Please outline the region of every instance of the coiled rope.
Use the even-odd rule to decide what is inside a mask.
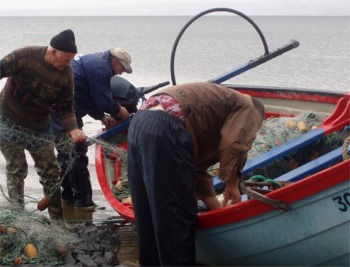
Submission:
[[[348,151],[348,147],[350,143],[350,135],[344,142],[342,148],[342,155],[344,160],[350,159],[349,158]]]

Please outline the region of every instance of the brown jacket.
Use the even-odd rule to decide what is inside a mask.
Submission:
[[[185,126],[192,136],[195,160],[197,168],[197,183],[196,190],[199,197],[208,197],[214,195],[213,182],[210,176],[207,172],[207,168],[220,161],[220,179],[227,180],[230,176],[236,164],[239,176],[247,159],[247,153],[251,148],[257,132],[259,128],[259,121],[257,113],[254,107],[250,96],[242,94],[232,89],[220,85],[204,82],[202,83],[191,83],[168,87],[157,94],[165,93],[170,95],[178,101],[185,115]]]

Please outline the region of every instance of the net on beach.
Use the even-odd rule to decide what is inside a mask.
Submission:
[[[1,265],[17,265],[20,263],[47,265],[53,266],[61,264],[64,260],[64,256],[70,247],[78,242],[77,236],[64,229],[59,225],[50,221],[46,218],[31,212],[26,211],[21,208],[17,208],[9,203],[5,206],[3,202],[0,208],[0,261]],[[28,252],[28,244],[31,244],[32,250]]]
[[[113,266],[118,264],[117,252],[120,246],[116,230],[119,226],[109,221],[96,225],[90,223],[77,224],[73,226],[68,230],[66,225],[61,222],[51,221],[43,215],[41,215],[40,211],[32,207],[41,201],[43,195],[25,195],[23,206],[11,201],[7,193],[0,187],[1,191],[0,216],[0,266],[9,266],[23,264],[30,266]],[[5,123],[1,123],[0,129],[2,137],[12,144],[23,144],[27,147],[40,151],[41,146],[55,146],[55,141],[51,135],[38,135],[27,129]],[[75,159],[74,150],[74,144],[71,140],[68,135],[59,137],[56,141],[56,145],[65,150],[69,156],[66,161],[68,165],[65,173],[61,176],[58,184],[53,185],[53,190],[59,190],[62,182],[66,174],[72,168]],[[117,153],[122,156],[121,150],[112,143],[92,138],[94,143],[98,143],[109,153]],[[17,157],[16,152],[14,151],[12,157]],[[40,171],[48,171],[48,169],[43,169]],[[18,187],[22,186],[19,181]]]
[[[119,264],[117,254],[120,248],[120,241],[117,234],[117,229],[123,226],[123,222],[106,223],[97,225],[90,222],[85,222],[71,226],[69,230],[55,222],[51,222],[43,216],[38,215],[32,212],[28,212],[20,208],[16,208],[12,205],[4,205],[3,202],[0,208],[0,266],[10,266],[24,264],[27,266],[97,266],[115,266]]]

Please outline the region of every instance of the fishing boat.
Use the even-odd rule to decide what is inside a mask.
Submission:
[[[273,118],[294,118],[303,113],[322,115],[323,119],[320,124],[302,131],[300,135],[278,144],[257,156],[248,159],[243,170],[243,180],[240,186],[243,196],[246,196],[242,202],[215,210],[205,210],[199,211],[196,238],[196,260],[198,264],[220,266],[350,266],[350,163],[349,156],[350,94],[341,91],[258,86],[225,85],[230,88],[257,98],[264,104],[266,111],[266,121]],[[107,153],[103,145],[96,144],[96,155],[95,160],[97,176],[104,196],[117,213],[131,223],[135,223],[132,203],[124,202],[116,197],[114,187],[121,178],[124,171],[120,157]],[[336,144],[326,151],[286,170],[269,180],[261,175],[250,175],[257,171],[280,165],[280,159],[290,158],[297,153],[306,154],[305,149],[315,144],[322,150],[324,143],[319,141],[334,134],[338,137]],[[260,60],[266,61],[266,56],[272,58],[274,53],[281,54],[297,46],[294,41],[283,48],[267,54],[244,66],[210,81],[218,83],[249,68],[251,64],[258,65]],[[127,131],[131,119],[117,126],[113,134]],[[213,182],[218,194],[225,185],[213,174]],[[115,145],[127,153],[127,141]],[[109,139],[108,130],[97,135],[102,139]]]
[[[253,198],[218,210],[201,212],[198,216],[198,227],[196,240],[197,262],[206,265],[271,266],[302,265],[349,266],[350,192],[350,159],[344,159],[343,147],[339,147],[275,179],[277,181],[289,181],[288,185],[264,194],[265,198],[287,204],[288,210],[283,210],[266,202]],[[267,117],[275,116],[295,115],[306,110],[316,113],[330,113],[321,126],[268,151],[260,156],[247,161],[242,174],[249,173],[315,141],[335,131],[343,131],[350,123],[350,94],[333,91],[298,90],[289,88],[278,88],[230,86],[236,90],[257,97],[265,104]],[[106,157],[103,146],[96,144],[96,167],[97,175],[102,191],[110,205],[123,217],[131,223],[135,223],[132,205],[118,200],[112,190],[116,180],[121,176],[121,164],[116,158]],[[127,149],[127,142],[120,144],[122,149]],[[214,176],[213,183],[219,187],[219,183]],[[347,155],[350,149],[345,148]]]

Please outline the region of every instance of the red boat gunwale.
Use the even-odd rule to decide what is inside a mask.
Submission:
[[[105,197],[108,202],[112,207],[114,209],[124,218],[128,221],[135,224],[135,220],[133,211],[131,207],[125,205],[116,199],[116,198],[109,187],[107,180],[105,171],[104,167],[105,161],[103,150],[103,149],[100,145],[96,145],[95,153],[95,157],[96,169],[98,180],[102,191]]]
[[[349,171],[350,167],[350,160],[346,160],[331,167],[274,191],[265,195],[271,198],[286,202],[288,205],[311,196],[343,182],[349,181],[350,177]],[[237,222],[267,213],[274,210],[273,207],[255,199],[251,199],[240,203],[216,210],[203,212],[198,215],[198,220],[197,224],[198,228],[211,228],[225,225]],[[241,92],[257,97],[264,98],[289,99],[305,101],[313,101],[336,104],[340,98],[345,97],[348,101],[350,94],[346,93],[317,92],[292,90],[290,89],[270,90],[266,88],[252,88],[236,87],[235,89]],[[110,205],[124,218],[131,223],[135,223],[134,213],[131,204],[120,203],[116,198],[109,187],[106,177],[104,151],[100,145],[96,145],[95,156],[97,177],[102,191]],[[278,116],[278,114],[268,113],[266,117],[274,116]],[[348,103],[345,108],[350,108]]]
[[[300,200],[311,196],[336,185],[349,180],[350,159],[329,168],[296,182],[290,184],[284,187],[269,193],[266,196],[276,200],[284,201],[288,204],[291,204]],[[200,228],[208,228],[220,226],[251,218],[275,210],[272,206],[251,198],[250,200],[217,210],[205,212],[199,215],[198,226]]]
[[[306,101],[336,104],[340,98],[344,96],[344,92],[333,90],[332,91],[328,90],[320,90],[316,91],[311,89],[300,89],[302,88],[297,89],[282,87],[267,87],[263,86],[257,87],[255,86],[235,85],[228,86],[244,94],[247,94],[259,98],[287,99],[292,100]]]
[[[288,99],[292,100],[309,101],[315,102],[330,103],[335,104],[339,101],[339,97],[325,96],[315,95],[305,94],[299,93],[301,94],[294,94],[279,92],[260,92],[258,91],[254,92],[242,89],[238,91],[244,94],[248,94],[254,97],[263,98]]]
[[[265,196],[278,200],[283,201],[289,204],[310,196],[334,186],[345,181],[349,180],[350,160],[346,160],[322,171],[296,182],[290,184],[284,187],[269,193]],[[246,201],[227,207],[212,211],[203,212],[198,215],[198,228],[208,228],[221,226],[258,216],[271,211],[275,209],[269,205],[254,199],[251,199]],[[104,155],[102,146],[96,145],[96,169],[99,182],[104,195],[111,206],[124,218],[131,223],[135,223],[134,213],[131,204],[124,204],[117,200],[108,185],[104,168]]]

